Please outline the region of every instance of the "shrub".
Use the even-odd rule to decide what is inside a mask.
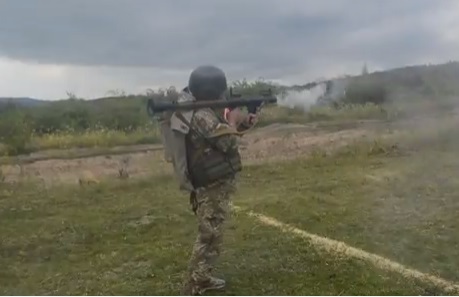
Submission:
[[[0,119],[0,143],[2,143],[6,154],[11,155],[26,153],[29,151],[30,147],[29,148],[30,141],[32,134],[32,129],[30,123],[30,119],[26,115],[26,114],[18,110],[14,110],[4,114],[3,113]]]

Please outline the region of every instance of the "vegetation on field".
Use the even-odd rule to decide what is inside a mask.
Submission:
[[[452,282],[459,282],[458,182],[459,164],[456,153],[459,149],[457,64],[451,63],[439,66],[407,68],[381,73],[365,74],[351,80],[345,93],[324,104],[315,105],[306,110],[298,108],[270,107],[263,110],[260,126],[278,123],[344,122],[359,119],[397,120],[384,124],[385,133],[362,142],[351,143],[334,152],[325,148],[316,150],[306,158],[244,167],[239,180],[239,189],[233,201],[242,211],[233,214],[226,227],[224,250],[217,266],[217,275],[227,279],[226,295],[437,295],[454,294],[432,284],[403,277],[396,271],[386,271],[364,261],[316,249],[308,240],[266,225],[247,215],[249,211],[260,213],[309,232],[328,237],[382,256],[417,270],[441,277]],[[6,174],[0,170],[0,266],[0,294],[9,295],[178,295],[196,233],[195,218],[188,205],[188,197],[179,191],[175,178],[155,160],[144,166],[155,166],[155,174],[137,179],[101,179],[100,183],[89,185],[56,185],[43,187],[25,179],[14,183],[4,182]],[[98,147],[103,153],[114,145],[153,143],[158,142],[158,131],[144,111],[145,96],[122,96],[86,101],[71,96],[69,100],[31,107],[6,106],[0,112],[0,154],[15,155],[46,148]],[[245,93],[255,93],[271,83],[239,81],[234,85]],[[303,86],[288,87],[272,85],[280,96]],[[149,95],[165,96],[162,92]]]
[[[128,180],[83,187],[59,186],[47,189],[30,184],[4,185],[0,188],[1,213],[0,230],[4,238],[2,242],[0,290],[3,294],[68,294],[165,295],[178,294],[195,235],[194,218],[184,194],[180,193],[172,175],[150,177],[144,180]],[[332,156],[318,150],[311,158],[290,162],[246,167],[240,178],[240,189],[233,202],[245,210],[264,214],[322,236],[327,236],[384,256],[424,272],[438,275],[452,281],[459,280],[458,248],[459,240],[457,229],[459,205],[456,200],[459,185],[454,178],[459,170],[455,156],[459,141],[452,141],[457,132],[449,138],[428,136],[432,145],[424,146],[421,154],[414,150],[420,142],[398,143],[388,140],[351,144]],[[442,289],[430,284],[403,278],[396,272],[386,272],[365,262],[317,250],[308,241],[264,225],[241,212],[233,214],[227,226],[224,252],[217,267],[217,273],[225,277],[229,284],[224,295],[388,295],[403,295],[446,294]]]
[[[148,98],[177,97],[177,91],[174,86],[168,89],[155,91],[149,89],[145,94],[131,95],[116,93],[111,97],[89,100],[80,99],[74,94],[68,94],[68,99],[44,104],[40,104],[27,107],[14,105],[14,101],[0,104],[0,155],[16,155],[47,148],[94,147],[158,142],[156,128],[146,112],[146,102]],[[265,110],[265,116],[261,119],[260,126],[276,122],[291,123],[306,123],[316,121],[363,119],[389,119],[405,114],[399,110],[402,102],[418,101],[432,102],[444,109],[451,108],[452,104],[443,98],[450,98],[459,94],[457,79],[459,63],[449,63],[444,65],[408,67],[385,72],[365,73],[361,76],[340,78],[335,81],[337,86],[346,80],[346,92],[334,90],[341,87],[332,87],[333,99],[326,96],[319,97],[318,105],[304,110],[297,108],[276,107]],[[282,99],[290,92],[305,90],[314,84],[309,83],[302,86],[284,86],[261,80],[251,82],[240,80],[231,83],[235,93],[246,94],[256,94],[270,87]]]
[[[153,125],[149,125],[144,127],[133,130],[129,132],[124,131],[110,130],[103,128],[78,132],[67,131],[45,134],[39,136],[33,135],[30,140],[31,146],[36,150],[57,149],[55,148],[62,149],[88,147],[95,147],[99,148],[104,147],[109,147],[125,145],[159,143],[159,132],[157,127]]]
[[[339,121],[354,120],[377,119],[384,120],[389,118],[389,112],[382,106],[371,103],[366,103],[364,104],[348,104],[340,106],[338,108],[330,106],[316,106],[312,107],[306,112],[300,108],[274,107],[267,107],[263,109],[257,126],[264,126],[276,123],[296,123],[303,124],[322,121]]]

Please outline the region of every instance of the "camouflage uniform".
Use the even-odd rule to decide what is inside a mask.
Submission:
[[[195,295],[200,294],[209,289],[219,289],[224,287],[224,281],[211,276],[213,266],[219,255],[222,242],[223,228],[229,209],[230,196],[235,190],[235,180],[237,172],[242,171],[241,157],[238,150],[238,137],[245,133],[238,130],[249,130],[253,125],[240,124],[238,129],[231,127],[221,116],[224,110],[218,111],[206,108],[200,110],[165,112],[158,116],[163,143],[165,150],[165,159],[172,164],[181,189],[190,193],[190,200],[198,220],[198,235],[194,245],[186,281],[181,293],[185,295]],[[226,76],[222,70],[214,66],[208,65],[196,68],[190,75],[188,86],[178,95],[177,102],[225,100],[225,92],[227,88]]]
[[[224,286],[224,281],[215,278],[211,276],[213,267],[220,253],[221,249],[223,233],[223,226],[229,211],[230,196],[235,192],[235,175],[230,177],[218,180],[207,186],[195,188],[194,207],[198,222],[198,234],[193,249],[186,281],[181,294],[188,295],[195,295],[203,293],[203,289],[218,289]],[[202,135],[214,137],[214,142],[220,151],[227,153],[240,158],[238,149],[237,138],[238,131],[220,119],[217,113],[209,109],[204,109],[196,111],[190,124],[193,128],[190,132],[187,145],[196,150],[208,146],[202,139]],[[195,133],[193,129],[199,130],[199,133]]]

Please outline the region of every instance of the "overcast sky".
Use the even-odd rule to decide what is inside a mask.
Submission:
[[[184,87],[191,69],[201,64],[214,64],[224,69],[230,80],[245,78],[254,79],[259,77],[291,83],[302,83],[319,78],[358,73],[366,61],[370,71],[423,63],[438,63],[459,59],[459,1],[451,0],[213,0],[0,0],[0,96],[25,96],[47,99],[66,98],[66,90],[86,98],[103,97],[110,89],[121,89],[127,92],[141,92],[148,88],[173,85]]]

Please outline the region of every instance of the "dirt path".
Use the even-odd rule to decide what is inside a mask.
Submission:
[[[148,176],[152,174],[164,174],[171,173],[171,166],[164,161],[163,156],[164,152],[160,149],[148,150],[142,149],[135,152],[122,153],[118,152],[111,154],[99,156],[68,159],[59,158],[55,159],[41,160],[20,165],[4,165],[0,167],[6,182],[16,182],[22,179],[41,182],[47,185],[58,183],[78,183],[80,178],[85,179],[91,176],[98,180],[119,178],[119,172],[121,168],[128,172],[130,178]],[[246,164],[255,164],[290,159],[307,154],[318,147],[325,148],[331,150],[346,144],[353,140],[365,137],[371,134],[371,129],[361,128],[350,128],[339,131],[325,131],[310,125],[284,124],[277,124],[255,130],[245,136],[242,141],[241,152]]]

